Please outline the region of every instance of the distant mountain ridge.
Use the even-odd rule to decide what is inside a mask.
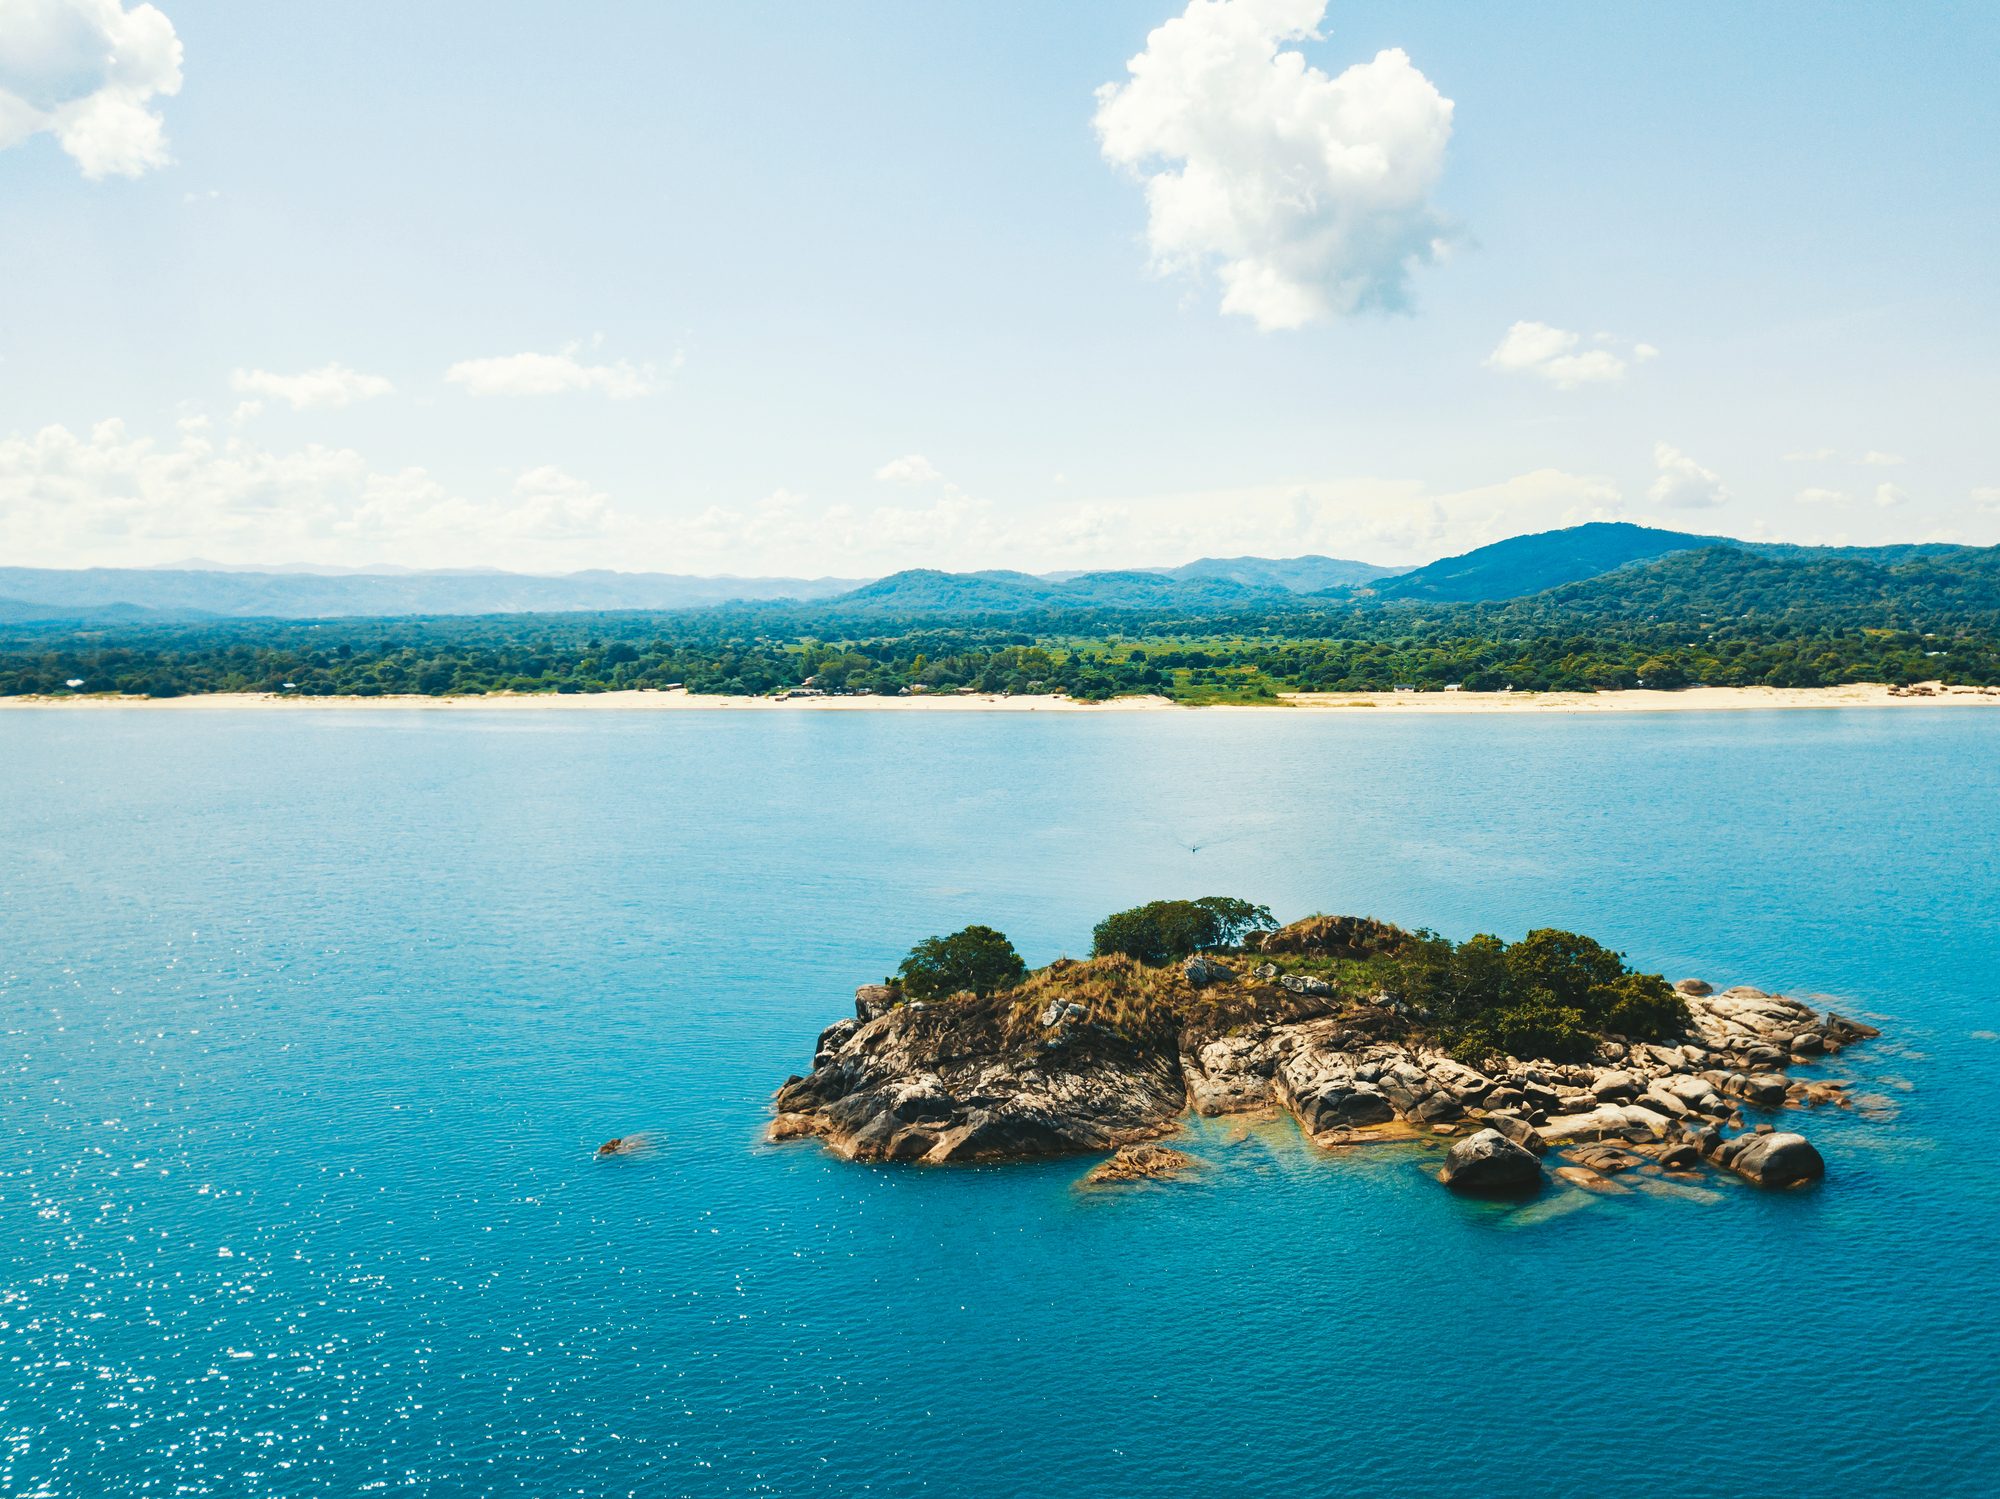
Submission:
[[[1981,550],[1941,544],[1824,548],[1739,540],[1616,522],[1596,522],[1504,540],[1409,570],[1321,556],[1204,558],[1182,566],[1042,574],[998,569],[958,573],[920,567],[876,579],[729,578],[597,570],[553,577],[474,570],[378,572],[0,568],[0,623],[112,622],[137,620],[399,618],[419,616],[677,612],[715,607],[850,617],[859,621],[1107,612],[1170,616],[1431,605],[1483,605],[1530,599],[1587,586],[1598,607],[1608,607],[1622,594],[1651,597],[1663,576],[1681,594],[1718,567],[1747,588],[1753,580],[1815,578],[1817,585],[1851,592],[1878,569],[1934,559],[1947,577],[1954,558]],[[1786,564],[1773,570],[1721,565],[1731,555]]]
[[[33,606],[44,619],[51,607],[69,618],[116,606],[180,615],[256,618],[378,617],[681,609],[725,602],[827,598],[853,589],[860,579],[734,578],[598,570],[555,576],[465,571],[373,573],[268,572],[177,569],[60,569],[0,568],[0,618],[27,618],[20,610]]]

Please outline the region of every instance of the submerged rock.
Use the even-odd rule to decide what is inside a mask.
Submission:
[[[1172,1178],[1188,1173],[1199,1164],[1196,1158],[1177,1150],[1153,1144],[1139,1144],[1120,1148],[1110,1157],[1093,1168],[1084,1179],[1086,1184],[1097,1185]]]

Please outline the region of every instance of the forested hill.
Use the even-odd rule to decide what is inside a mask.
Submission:
[[[727,629],[750,617],[782,630],[825,619],[848,622],[839,628],[881,632],[901,621],[933,623],[1123,616],[1119,628],[1297,614],[1296,629],[1351,607],[1391,610],[1525,600],[1623,617],[1678,606],[1690,590],[1741,587],[1787,600],[1822,591],[1830,608],[1860,604],[1872,585],[1876,603],[1919,577],[1880,577],[1865,570],[1926,560],[1948,570],[1967,549],[1937,546],[1823,549],[1738,541],[1621,523],[1595,523],[1508,539],[1408,571],[1326,556],[1205,558],[1179,567],[1036,574],[1000,570],[960,573],[918,568],[864,583],[832,578],[723,578],[596,571],[549,577],[490,572],[424,572],[327,575],[190,569],[0,569],[0,624],[72,623],[90,627],[225,618],[320,619],[714,610],[716,619],[695,629]],[[1718,547],[1783,566],[1733,568],[1714,561]],[[1715,578],[1704,581],[1670,564],[1698,554]],[[1983,584],[1970,576],[1961,603],[1977,598]],[[1827,564],[1818,573],[1786,570],[1803,564]],[[1940,573],[1921,587],[1950,588]],[[1581,594],[1560,593],[1567,585],[1590,585]]]
[[[1647,564],[1488,608],[1476,617],[1512,628],[1577,620],[1599,625],[1660,621],[1709,625],[1726,622],[1737,628],[1880,628],[1936,632],[2000,626],[2000,548],[1940,547],[1763,553],[1731,545],[1677,553]]]
[[[1367,593],[1313,596],[1210,579],[1204,607],[1190,608],[1176,581],[1153,574],[1092,575],[1058,582],[1015,575],[906,574],[841,598],[805,603],[757,603],[679,611],[291,621],[20,620],[0,628],[0,694],[82,692],[482,693],[684,687],[693,692],[1066,692],[1084,700],[1149,691],[1188,701],[1269,701],[1284,690],[1355,691],[1456,686],[1464,690],[1602,690],[1699,684],[1817,686],[1849,682],[2000,684],[2000,549],[1934,547],[1827,551],[1722,545],[1679,551],[1515,600],[1477,602],[1384,599]]]
[[[1373,586],[1374,595],[1382,599],[1470,602],[1517,598],[1678,552],[1738,543],[1722,538],[1663,530],[1627,523],[1596,522],[1555,531],[1514,537],[1421,567]]]

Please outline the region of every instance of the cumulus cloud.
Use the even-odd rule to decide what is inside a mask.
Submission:
[[[263,370],[237,369],[231,375],[231,388],[239,395],[285,400],[294,410],[315,409],[337,409],[394,392],[394,385],[385,377],[358,372],[336,362],[297,374],[285,375]],[[262,403],[251,399],[238,408],[239,420],[256,415]]]
[[[1526,532],[1616,518],[1622,511],[1618,487],[1605,477],[1543,468],[1485,485],[1442,491],[1414,479],[1350,478],[1091,502],[1036,523],[1044,551],[1072,566],[1123,566],[1179,563],[1200,555],[1294,555],[1312,553],[1390,563],[1421,562]]]
[[[1730,497],[1729,491],[1716,473],[1702,466],[1680,450],[1664,442],[1658,442],[1654,448],[1658,475],[1648,492],[1648,497],[1656,504],[1677,508],[1704,508],[1720,505]]]
[[[1579,349],[1581,335],[1536,321],[1516,321],[1485,361],[1488,367],[1503,373],[1532,375],[1566,391],[1587,384],[1620,382],[1628,370],[1626,359],[1606,347]],[[1641,343],[1633,348],[1633,358],[1643,361],[1657,356],[1657,349]],[[1609,341],[1609,335],[1599,335],[1600,340]]]
[[[293,450],[272,449],[237,436],[217,443],[206,426],[183,420],[173,441],[134,435],[118,420],[106,420],[80,434],[60,425],[0,442],[0,553],[25,565],[152,564],[194,554],[240,562],[300,560],[361,565],[388,557],[412,565],[547,565],[616,556],[626,521],[591,485],[547,466],[522,473],[507,492],[491,497],[462,496],[419,467],[379,471],[354,450],[313,444]]]
[[[1856,502],[1856,496],[1848,491],[1818,487],[1800,490],[1794,497],[1796,502],[1804,504],[1850,505]],[[1888,509],[1901,507],[1909,502],[1910,497],[1906,491],[1891,483],[1883,483],[1876,486],[1868,498],[1879,508]]]
[[[111,176],[136,177],[171,161],[162,118],[153,101],[180,91],[182,46],[167,15],[148,3],[127,8],[118,0],[5,0],[0,5],[0,149],[17,145],[38,133],[49,132],[91,181]]]
[[[1969,497],[1973,503],[1983,509],[2000,510],[2000,486],[1982,486],[1971,489]]]
[[[1877,486],[1873,495],[1874,503],[1880,508],[1895,508],[1908,504],[1910,497],[1907,492],[1892,483],[1884,483]]]
[[[573,346],[553,355],[533,352],[460,361],[448,368],[445,378],[476,396],[537,396],[579,391],[600,393],[611,399],[631,399],[652,394],[658,387],[658,371],[652,364],[636,365],[626,361],[591,364],[578,359],[579,347]]]
[[[1191,0],[1184,14],[1152,31],[1143,50],[1127,63],[1129,79],[1099,88],[1094,123],[1105,160],[1138,175],[1144,184],[1152,264],[1161,273],[1199,272],[1213,266],[1222,286],[1221,311],[1249,317],[1262,329],[1289,329],[1363,309],[1405,306],[1411,270],[1440,258],[1447,228],[1430,200],[1443,168],[1454,108],[1398,48],[1330,77],[1288,44],[1315,37],[1327,0]]]
[[[266,445],[185,414],[159,438],[136,435],[115,419],[81,431],[59,426],[0,441],[0,555],[20,565],[147,565],[198,555],[232,563],[307,561],[324,565],[499,566],[538,572],[597,566],[695,572],[870,575],[905,567],[1086,567],[1173,564],[1201,555],[1328,553],[1384,561],[1420,561],[1519,533],[1617,516],[1619,490],[1607,479],[1546,469],[1469,489],[1439,492],[1415,480],[1358,478],[1077,501],[997,505],[939,479],[886,504],[777,491],[759,499],[637,510],[563,467],[535,466],[479,492],[466,492],[423,467],[379,468],[350,447]]]
[[[1073,568],[1173,565],[1200,555],[1325,553],[1390,562],[1423,561],[1518,533],[1611,518],[1619,513],[1619,491],[1608,479],[1545,469],[1462,491],[1435,491],[1417,480],[1347,479],[1093,500],[1032,508],[1001,506],[950,488],[924,502],[898,505],[815,504],[808,496],[783,490],[751,506],[713,506],[675,532],[681,557],[755,558],[728,564],[760,571],[865,573],[917,566],[965,569],[986,567]]]
[[[944,475],[925,457],[916,453],[893,459],[876,470],[873,476],[879,480],[912,486],[943,481]]]
[[[1839,449],[1824,447],[1788,452],[1782,455],[1783,461],[1799,463],[1836,463],[1872,467],[1893,467],[1902,465],[1907,461],[1902,455],[1873,449],[1852,455],[1845,454]]]

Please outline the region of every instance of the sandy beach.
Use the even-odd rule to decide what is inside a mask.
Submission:
[[[497,694],[457,697],[406,695],[323,697],[269,694],[201,694],[170,698],[119,697],[106,695],[0,697],[0,710],[199,712],[216,710],[303,712],[403,710],[429,712],[532,711],[737,711],[790,713],[845,712],[1267,713],[1271,712],[1433,714],[1598,713],[2000,706],[2000,688],[1939,687],[1907,692],[1870,684],[1826,688],[1698,687],[1675,691],[1465,693],[1461,692],[1301,693],[1284,695],[1276,704],[1238,704],[1189,707],[1158,696],[1118,698],[1104,703],[1081,703],[1059,696],[975,694],[779,698],[693,694],[682,691],[618,691],[590,694]]]

